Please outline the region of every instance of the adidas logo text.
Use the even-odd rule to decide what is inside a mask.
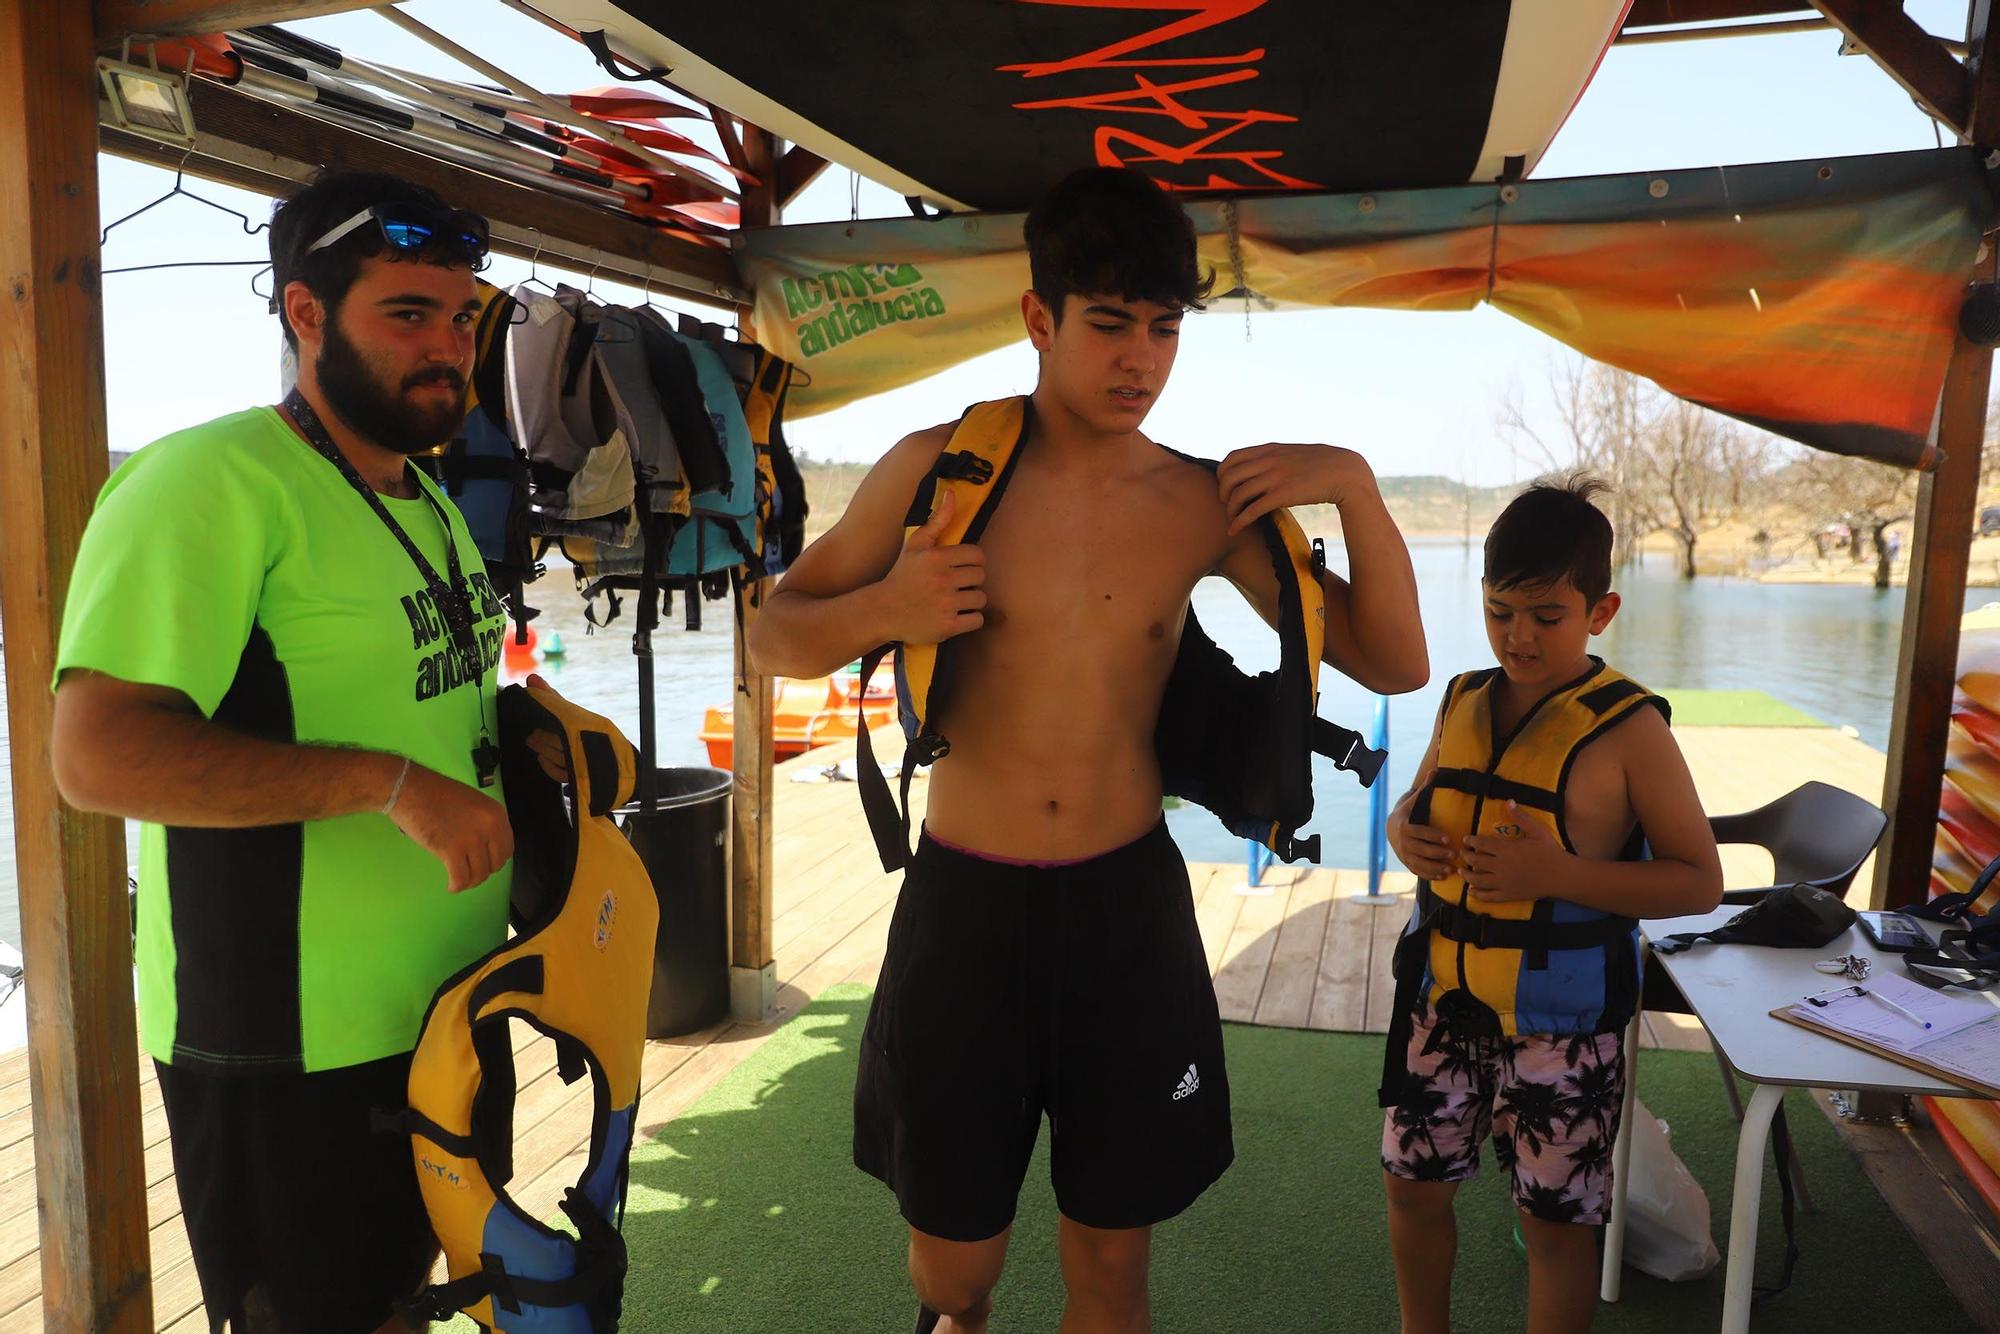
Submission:
[[[1190,1064],[1184,1076],[1182,1077],[1172,1095],[1173,1100],[1179,1101],[1195,1093],[1201,1087],[1195,1064]]]

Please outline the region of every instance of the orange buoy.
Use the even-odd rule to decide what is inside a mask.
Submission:
[[[510,627],[503,636],[503,657],[505,666],[512,671],[527,671],[535,666],[539,638],[533,626],[519,627]]]

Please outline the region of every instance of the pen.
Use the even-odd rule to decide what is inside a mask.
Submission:
[[[1855,994],[1868,997],[1928,1031],[1933,1025],[1904,1006],[1878,993],[1856,985],[1854,989]]]

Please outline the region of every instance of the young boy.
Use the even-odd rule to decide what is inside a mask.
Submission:
[[[1505,508],[1486,537],[1483,586],[1487,634],[1500,668],[1466,673],[1448,684],[1436,729],[1412,787],[1389,818],[1389,839],[1419,881],[1416,910],[1396,953],[1399,1016],[1386,1056],[1382,1157],[1404,1334],[1447,1334],[1457,1185],[1476,1175],[1481,1144],[1491,1134],[1496,1161],[1509,1174],[1529,1257],[1529,1330],[1542,1334],[1587,1330],[1593,1315],[1598,1268],[1593,1227],[1608,1220],[1611,1159],[1624,1090],[1623,1031],[1637,1005],[1637,919],[1705,912],[1720,902],[1721,876],[1714,841],[1660,699],[1586,652],[1621,605],[1610,585],[1611,524],[1591,502],[1603,485],[1579,478],[1531,486]]]
[[[820,675],[886,642],[933,644],[962,635],[942,728],[951,744],[930,777],[926,824],[900,895],[861,1051],[856,1103],[855,1161],[894,1189],[910,1229],[909,1270],[925,1309],[918,1330],[984,1331],[1022,1181],[1044,1113],[1049,1115],[1069,1332],[1146,1330],[1150,1226],[1186,1209],[1233,1158],[1220,1026],[1182,859],[1165,828],[1154,730],[1193,587],[1209,573],[1226,576],[1275,624],[1280,584],[1254,522],[1278,507],[1325,501],[1340,507],[1353,582],[1326,575],[1326,661],[1378,691],[1414,690],[1429,671],[1408,556],[1361,456],[1324,445],[1266,445],[1233,452],[1214,473],[1152,444],[1139,429],[1169,379],[1182,315],[1205,297],[1190,221],[1173,199],[1137,172],[1092,168],[1061,182],[1027,220],[1032,283],[1020,306],[1040,367],[1022,441],[969,542],[938,544],[956,503],[948,492],[906,542],[905,518],[955,432],[948,424],[905,437],[871,471],[838,524],[802,555],[751,627],[750,649],[761,672]]]

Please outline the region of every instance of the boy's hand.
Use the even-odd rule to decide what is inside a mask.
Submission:
[[[1473,900],[1483,903],[1519,902],[1552,895],[1572,859],[1553,831],[1539,821],[1520,812],[1515,802],[1507,803],[1512,825],[1520,831],[1517,835],[1475,835],[1464,838],[1463,875]]]
[[[1445,831],[1431,826],[1392,822],[1390,832],[1391,842],[1398,857],[1406,868],[1422,879],[1433,882],[1449,878],[1456,874],[1451,837]]]
[[[1376,484],[1372,469],[1364,458],[1353,450],[1321,444],[1273,444],[1234,450],[1217,467],[1219,491],[1229,522],[1228,535],[1235,536],[1267,513],[1292,506],[1327,503],[1338,505],[1357,495],[1374,491]]]
[[[930,645],[983,626],[986,603],[984,553],[976,546],[964,543],[940,547],[937,541],[955,511],[955,495],[946,491],[925,523],[908,537],[901,554],[880,585],[889,609],[889,640]]]

